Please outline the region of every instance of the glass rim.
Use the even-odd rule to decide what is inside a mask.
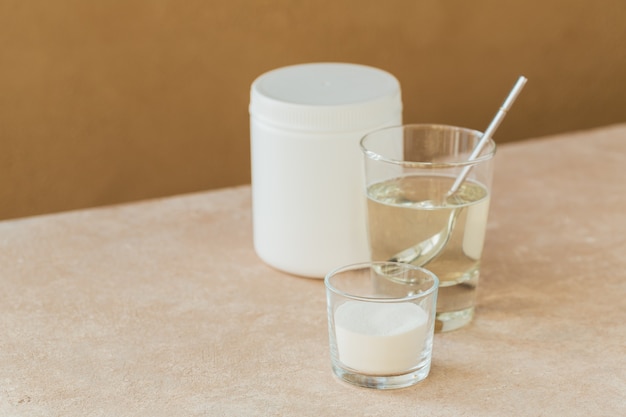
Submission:
[[[394,303],[410,301],[424,298],[430,295],[434,292],[438,290],[439,284],[439,279],[433,272],[425,268],[406,263],[387,261],[366,261],[342,266],[334,269],[327,273],[324,279],[326,289],[337,295],[353,300],[381,303]],[[371,269],[378,265],[392,265],[399,266],[403,268],[423,273],[432,280],[432,285],[426,290],[415,294],[402,297],[394,297],[386,298],[362,296],[349,293],[339,289],[330,282],[332,277],[342,272],[352,271],[366,268]]]
[[[408,128],[426,130],[450,130],[463,132],[472,134],[480,138],[484,132],[468,128],[451,125],[441,124],[402,124],[400,125],[388,126],[368,132],[363,136],[359,142],[360,147],[365,156],[372,160],[374,160],[410,168],[454,168],[477,165],[494,157],[497,149],[497,145],[491,137],[488,143],[479,156],[472,160],[466,160],[450,162],[438,162],[408,161],[390,158],[380,154],[367,148],[365,143],[368,139],[377,134],[382,132],[396,130],[404,130]]]

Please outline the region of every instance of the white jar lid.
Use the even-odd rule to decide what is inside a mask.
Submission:
[[[402,111],[400,84],[394,76],[380,69],[362,65],[342,63],[310,63],[279,68],[268,72],[258,77],[252,84],[249,110],[251,115],[261,121],[279,128],[299,130],[320,131],[343,131],[375,128],[395,117]]]

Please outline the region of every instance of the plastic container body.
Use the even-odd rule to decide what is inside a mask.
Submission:
[[[358,141],[367,133],[378,128],[402,124],[402,107],[399,82],[391,75],[375,68],[352,64],[316,63],[281,68],[262,75],[252,84],[250,114],[254,247],[259,257],[272,267],[300,276],[323,278],[329,271],[342,265],[369,260],[366,226],[363,163]]]

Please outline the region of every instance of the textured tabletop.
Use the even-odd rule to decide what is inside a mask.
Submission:
[[[246,186],[143,202],[0,222],[0,416],[229,416],[278,415],[309,416],[354,415],[377,416],[624,416],[626,407],[626,124],[500,146],[496,159],[495,184],[485,246],[476,319],[468,328],[435,336],[431,376],[412,388],[385,392],[353,387],[337,380],[330,371],[324,287],[322,281],[291,276],[268,267],[257,258],[252,247],[250,187]]]

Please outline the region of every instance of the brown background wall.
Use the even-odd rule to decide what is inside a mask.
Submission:
[[[520,73],[530,78],[527,86],[495,137],[497,143],[626,121],[626,2],[619,0],[470,1],[366,0],[111,0],[95,2],[80,0],[0,0],[0,219],[142,199],[246,183],[250,181],[248,119],[249,86],[255,77],[272,68],[298,63],[320,61],[355,62],[384,68],[397,76],[402,84],[406,122],[440,122],[484,129]]]

